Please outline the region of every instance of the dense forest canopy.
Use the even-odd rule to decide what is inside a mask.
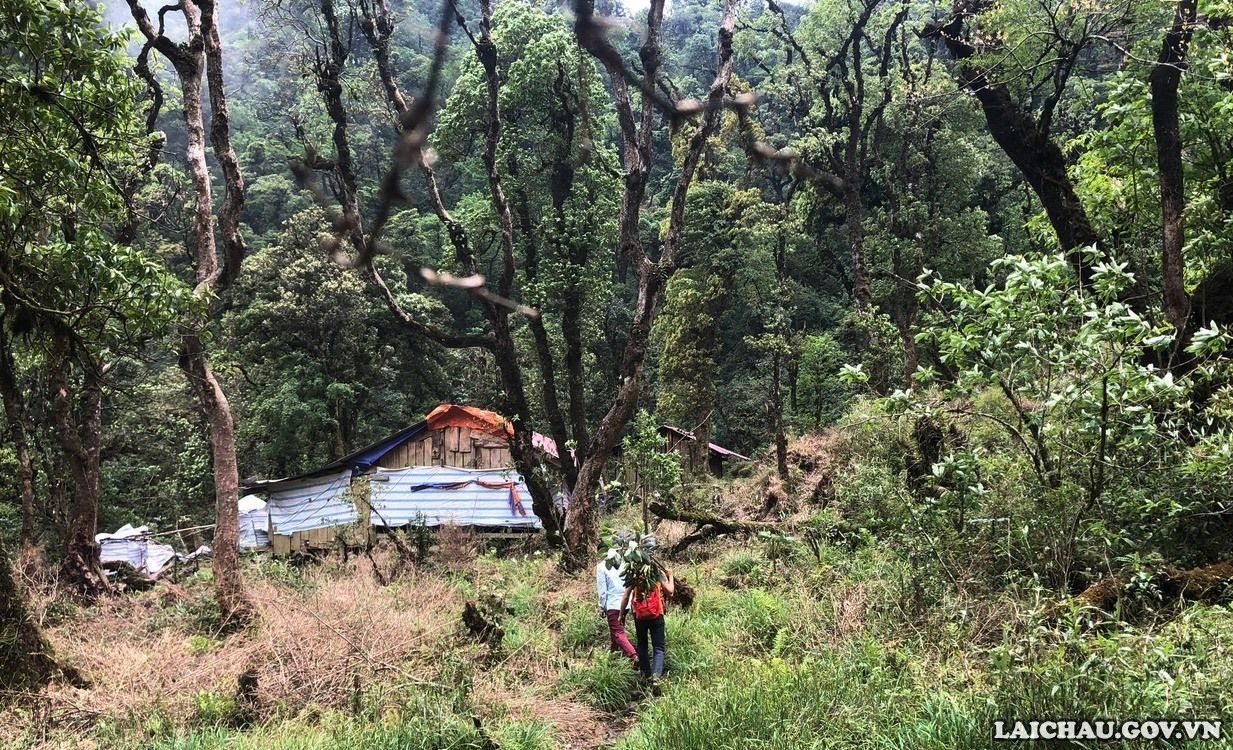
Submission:
[[[787,493],[800,491],[789,464],[788,439],[838,424],[854,407],[899,425],[895,445],[869,445],[868,497],[830,510],[878,534],[910,527],[934,540],[970,538],[973,519],[1016,519],[997,564],[1066,590],[1137,561],[1199,566],[1229,558],[1232,396],[1226,347],[1233,316],[1233,8],[1227,1],[825,0],[680,0],[632,6],[596,0],[270,0],[109,5],[106,21],[85,4],[9,0],[0,27],[0,381],[6,418],[0,457],[0,536],[9,547],[42,547],[68,580],[91,596],[107,588],[92,535],[132,521],[165,530],[213,523],[222,609],[242,619],[248,605],[234,564],[235,502],[244,481],[301,474],[411,424],[442,401],[492,408],[513,420],[513,454],[549,536],[579,568],[595,546],[605,474],[638,411],[771,463]],[[559,476],[536,469],[535,431],[561,446]],[[665,500],[684,509],[707,499],[695,483],[661,487]]]

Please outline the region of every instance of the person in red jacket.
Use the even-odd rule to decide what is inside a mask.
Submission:
[[[652,584],[639,583],[626,589],[621,604],[621,612],[626,611],[626,607],[632,604],[635,619],[636,641],[641,673],[656,684],[663,675],[666,651],[664,614],[665,610],[665,597],[672,595],[676,589],[672,572],[665,569],[661,578]],[[648,652],[648,636],[653,650],[653,657]]]

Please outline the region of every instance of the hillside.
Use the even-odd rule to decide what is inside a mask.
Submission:
[[[1119,747],[1231,744],[1233,639],[1233,0],[175,0],[0,0],[0,744],[7,748],[539,748],[831,750]],[[668,645],[668,674],[640,676],[604,642],[627,595],[643,616],[634,627]],[[622,569],[591,586],[601,554]],[[659,622],[659,587],[680,602]],[[668,566],[691,585],[677,595]]]
[[[784,497],[783,535],[725,535],[695,543],[670,565],[698,591],[693,608],[668,611],[668,672],[661,695],[653,696],[625,661],[608,654],[605,624],[595,611],[592,575],[566,576],[539,542],[502,542],[496,551],[461,529],[440,532],[424,560],[404,561],[388,543],[369,554],[298,565],[258,555],[243,565],[259,615],[255,625],[239,633],[221,634],[207,568],[176,582],[81,609],[50,589],[38,600],[38,613],[57,651],[91,683],[87,689],[61,685],[7,710],[1,723],[5,747],[42,748],[600,748],[675,750],[761,746],[777,748],[988,748],[994,721],[1027,717],[1214,718],[1231,715],[1227,686],[1233,678],[1233,612],[1226,605],[1164,604],[1141,598],[1117,620],[1077,605],[1057,611],[1058,598],[1027,579],[998,586],[978,567],[941,578],[938,567],[914,560],[912,546],[848,528],[820,506],[853,499],[869,469],[844,463],[846,439],[836,434],[792,443],[793,467],[804,482],[826,482],[826,493]],[[756,515],[769,466],[721,488],[737,515]],[[470,632],[461,616],[468,601],[501,632]],[[666,548],[692,529],[687,523],[660,522],[658,531]],[[637,507],[606,519],[610,526],[636,523]]]

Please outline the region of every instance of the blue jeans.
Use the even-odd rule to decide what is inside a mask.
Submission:
[[[659,678],[663,676],[665,657],[665,625],[664,616],[651,619],[635,619],[637,648],[640,669],[644,677]],[[653,648],[653,664],[648,653],[648,634]]]

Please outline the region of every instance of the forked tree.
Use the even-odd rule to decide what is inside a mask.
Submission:
[[[223,52],[218,29],[218,5],[212,0],[187,0],[160,8],[154,20],[138,0],[128,0],[129,9],[145,41],[136,68],[152,91],[152,108],[147,119],[152,128],[157,119],[164,95],[149,65],[150,53],[155,50],[172,64],[182,91],[182,114],[187,133],[185,157],[195,195],[193,223],[195,275],[194,294],[200,305],[184,317],[179,327],[179,362],[198,401],[208,426],[213,463],[216,522],[213,549],[213,568],[217,597],[225,622],[242,623],[252,614],[239,569],[239,528],[238,515],[239,477],[233,416],[226,394],[212,369],[205,346],[206,330],[221,307],[222,299],[239,272],[246,248],[239,222],[245,195],[245,185],[231,140],[228,100],[224,86]],[[203,112],[203,83],[210,99],[210,146],[223,174],[224,200],[215,217],[211,176],[206,159],[205,119]],[[168,13],[179,13],[187,30],[179,42],[167,35],[165,20]]]
[[[665,2],[652,0],[639,56],[642,70],[636,75],[607,39],[592,0],[576,2],[575,38],[606,72],[620,130],[622,190],[616,247],[598,249],[612,254],[636,274],[635,304],[618,367],[616,391],[595,428],[588,421],[579,317],[582,291],[576,278],[565,284],[559,321],[564,337],[564,357],[554,354],[539,314],[511,301],[519,295],[518,280],[534,273],[535,239],[526,221],[518,220],[506,189],[511,165],[497,157],[508,124],[502,113],[498,50],[493,34],[493,2],[482,0],[477,33],[472,33],[450,2],[443,3],[434,55],[423,94],[411,100],[400,90],[389,49],[394,20],[385,0],[359,3],[344,10],[355,13],[378,70],[383,92],[400,131],[394,161],[380,188],[381,200],[371,222],[362,217],[347,131],[348,120],[340,79],[351,51],[334,1],[321,0],[319,10],[325,36],[316,53],[313,71],[333,126],[334,159],[325,165],[336,200],[330,252],[348,251],[347,263],[363,271],[407,332],[451,348],[480,348],[489,353],[498,371],[514,433],[510,450],[532,493],[534,509],[551,537],[564,543],[563,564],[569,569],[586,565],[597,534],[596,495],[603,470],[638,403],[651,330],[665,283],[677,266],[687,193],[725,106],[741,106],[726,96],[732,72],[732,39],[735,17],[735,0],[726,0],[718,33],[717,71],[705,101],[671,102],[658,92],[662,55],[659,41]],[[483,73],[484,130],[482,160],[489,204],[498,224],[497,277],[490,289],[480,275],[480,255],[465,227],[444,204],[426,148],[434,106],[433,96],[447,49],[446,38],[455,23],[462,25]],[[481,333],[461,333],[424,322],[402,306],[373,263],[381,251],[380,233],[400,195],[402,170],[415,169],[422,174],[430,202],[466,278],[448,282],[471,290],[487,324]],[[662,116],[688,131],[687,146],[675,170],[669,217],[656,254],[648,250],[641,228],[651,170],[654,129]],[[563,514],[554,506],[551,487],[541,477],[531,436],[539,424],[528,397],[527,367],[538,370],[547,433],[557,442],[569,502]],[[518,315],[528,313],[532,345],[524,349],[517,334]],[[569,165],[558,164],[563,194],[571,190]],[[314,164],[306,159],[297,168],[306,185]],[[592,252],[592,248],[574,247],[574,253]]]

